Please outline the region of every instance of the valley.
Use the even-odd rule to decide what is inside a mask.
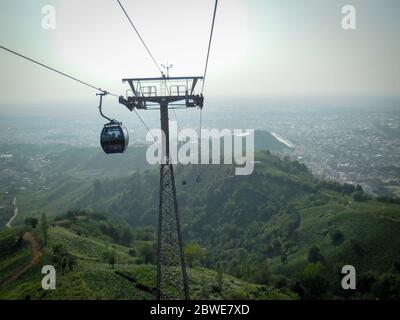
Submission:
[[[233,299],[306,299],[349,298],[340,286],[340,268],[346,264],[355,265],[360,281],[370,283],[351,297],[365,299],[395,297],[398,293],[399,275],[398,270],[400,238],[400,205],[374,199],[363,191],[363,187],[317,179],[306,166],[287,157],[280,157],[268,151],[257,151],[254,174],[246,177],[235,176],[233,166],[225,165],[201,166],[202,183],[196,183],[197,167],[177,165],[176,170],[177,193],[192,295],[200,299],[216,298]],[[5,298],[57,299],[78,297],[84,299],[152,299],[154,291],[156,226],[158,202],[158,169],[146,165],[140,166],[144,150],[134,147],[126,155],[110,160],[94,149],[65,148],[57,152],[50,152],[42,158],[46,165],[42,171],[37,173],[43,183],[41,188],[16,189],[19,210],[11,229],[3,229],[1,245],[29,231],[44,245],[40,227],[42,214],[46,213],[50,223],[49,242],[40,263],[54,263],[59,251],[71,260],[72,269],[65,269],[59,279],[62,290],[31,295],[40,284],[41,272],[36,265],[8,285]],[[12,266],[29,260],[29,244],[22,238],[22,245],[10,254],[0,253],[0,279],[10,279]],[[35,218],[39,223],[34,229],[25,218]],[[114,267],[109,265],[110,251]],[[315,282],[322,281],[316,291]],[[223,285],[219,284],[222,275]]]

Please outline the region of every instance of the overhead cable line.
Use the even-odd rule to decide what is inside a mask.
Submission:
[[[213,16],[211,28],[209,41],[207,54],[206,61],[203,78],[202,89],[201,91],[203,94],[204,88],[207,72],[208,64],[210,52],[212,42],[214,27],[217,9],[218,4],[218,0],[215,0],[215,3]]]
[[[120,1],[121,0],[117,0],[118,3],[125,15],[134,30],[145,48],[160,73],[164,76],[164,74],[161,69],[159,65],[152,54],[138,30],[135,26],[129,15]],[[137,116],[144,126],[154,139],[155,139],[154,135],[151,132],[149,128],[136,110],[137,109],[133,109]]]
[[[14,51],[10,49],[0,45],[0,48],[8,52],[20,57],[29,61],[45,68],[61,75],[75,81],[93,89],[98,91],[105,92],[113,96],[118,97],[118,95],[113,94],[93,85],[74,77],[62,72],[42,63],[32,59],[24,55]]]
[[[151,131],[142,118],[137,111],[136,108],[133,108],[133,110],[136,114],[139,119],[150,134],[155,141],[156,139],[156,138],[152,133]]]
[[[216,16],[218,4],[218,0],[215,0],[214,10],[213,15],[211,27],[209,40],[207,53],[205,66],[202,85],[201,94],[203,94],[206,78],[208,66],[210,52],[212,41]],[[201,150],[202,140],[202,109],[201,107],[199,114],[199,126],[200,148]],[[200,169],[200,160],[199,163],[197,167],[197,179],[196,177],[197,182],[201,182]]]
[[[123,11],[125,15],[129,21],[132,27],[136,33],[147,51],[151,58],[154,63],[161,74],[164,75],[159,65],[156,61],[145,42],[138,31],[131,19],[124,7],[120,1],[121,0],[117,0],[118,3]]]

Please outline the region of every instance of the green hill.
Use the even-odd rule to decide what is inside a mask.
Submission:
[[[262,151],[256,154],[255,171],[251,176],[234,176],[234,166],[218,165],[200,166],[201,183],[195,182],[199,167],[178,165],[175,171],[184,242],[194,251],[191,263],[201,276],[202,271],[215,270],[220,266],[228,274],[247,283],[254,283],[282,289],[288,292],[295,291],[305,298],[349,298],[386,299],[400,297],[400,204],[374,200],[365,193],[360,186],[317,180],[303,164]],[[111,242],[120,244],[127,250],[128,246],[121,235],[125,227],[133,228],[138,237],[133,243],[145,245],[154,240],[158,206],[159,170],[135,170],[121,176],[122,168],[110,166],[107,175],[93,172],[80,162],[73,164],[69,172],[61,162],[64,157],[57,156],[57,165],[62,167],[64,171],[60,172],[50,166],[48,171],[54,179],[50,180],[46,190],[25,192],[17,195],[20,215],[15,222],[21,224],[25,217],[31,215],[39,217],[42,211],[57,219],[58,236],[67,231],[74,232],[79,240],[83,234],[90,238],[107,244]],[[113,227],[90,223],[90,234],[81,220],[70,225],[58,226],[59,221],[70,219],[60,214],[74,208],[87,211],[104,213],[109,220],[121,222],[119,235],[111,232]],[[341,268],[345,265],[355,265],[360,288],[352,294],[341,289]],[[99,259],[89,251],[90,245],[85,252],[76,252],[70,248],[74,255]],[[151,259],[131,257],[133,262],[152,263]]]
[[[109,222],[101,218],[101,223],[96,217],[84,213],[72,220],[67,219],[54,222],[49,231],[49,245],[40,249],[43,253],[39,261],[21,274],[20,270],[30,263],[33,254],[32,249],[27,241],[19,241],[21,235],[27,232],[32,233],[37,241],[42,242],[40,232],[35,229],[22,228],[14,230],[6,229],[0,232],[0,299],[154,299],[156,266],[149,263],[145,264],[140,253],[143,246],[154,246],[154,241],[134,241],[131,247],[126,247],[107,240],[104,234],[94,237],[99,230],[99,224]],[[293,293],[266,286],[252,284],[228,275],[223,276],[223,290],[216,289],[216,271],[200,267],[190,267],[188,271],[190,290],[193,299],[204,299],[208,298],[217,299],[291,299],[297,297]],[[58,272],[57,279],[57,289],[45,291],[41,287],[41,267],[47,264],[55,265]],[[59,247],[76,261],[70,269],[67,265],[65,271],[56,261],[55,248]],[[105,258],[105,253],[111,251],[115,253],[116,260],[113,266]],[[132,251],[137,252],[133,257]]]
[[[201,169],[202,180],[200,184],[194,183],[198,168],[178,166],[176,179],[184,240],[189,243],[197,243],[207,251],[207,259],[201,264],[208,267],[222,263],[226,272],[247,281],[261,283],[273,283],[289,288],[302,279],[304,270],[312,264],[321,263],[319,272],[327,279],[326,290],[316,293],[310,293],[310,296],[343,298],[348,295],[340,287],[341,269],[344,265],[354,265],[361,279],[369,278],[375,286],[368,286],[359,293],[359,297],[386,297],[384,291],[386,278],[391,277],[395,289],[389,287],[390,295],[398,295],[398,272],[395,266],[400,262],[400,205],[373,200],[360,187],[316,180],[305,166],[287,159],[282,160],[265,151],[257,154],[256,170],[252,176],[235,176],[232,166],[209,166]],[[87,193],[82,195],[75,203],[77,207],[109,212],[113,217],[126,221],[133,227],[156,226],[158,191],[158,172],[147,171],[135,173],[126,179],[96,180]],[[318,257],[310,257],[310,252],[316,252]]]

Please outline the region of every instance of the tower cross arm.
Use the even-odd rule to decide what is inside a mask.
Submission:
[[[203,80],[203,77],[197,76],[191,76],[189,77],[172,77],[150,78],[128,78],[121,80],[124,82],[128,82],[130,87],[133,92],[133,95],[125,98],[121,96],[119,99],[119,103],[126,106],[131,112],[134,108],[139,109],[146,109],[149,104],[167,105],[170,103],[180,103],[187,108],[197,107],[202,109],[204,104],[204,98],[202,94],[195,94],[195,87],[199,81]]]

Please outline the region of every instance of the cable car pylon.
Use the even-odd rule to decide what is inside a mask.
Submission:
[[[138,109],[148,110],[155,109],[160,109],[161,129],[164,134],[162,138],[162,161],[160,165],[159,215],[158,220],[157,276],[157,300],[177,300],[190,299],[187,276],[180,225],[180,219],[176,195],[176,189],[173,165],[170,157],[169,124],[169,108],[203,108],[204,99],[203,94],[195,94],[196,84],[204,77],[164,77],[158,78],[145,78],[123,79],[123,82],[128,82],[133,93],[132,97],[119,97],[119,102],[124,105],[131,111]],[[169,90],[163,90],[166,86]]]

